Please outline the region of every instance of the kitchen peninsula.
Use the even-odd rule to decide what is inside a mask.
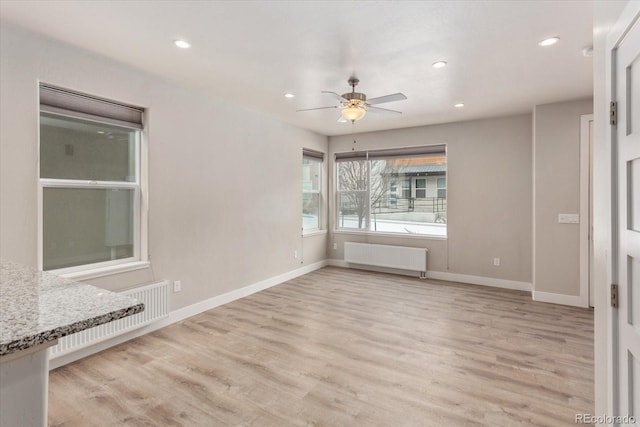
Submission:
[[[144,311],[144,305],[135,299],[89,285],[70,280],[7,261],[0,261],[0,427],[20,426],[25,427],[39,427],[47,425],[47,402],[49,361],[47,348],[56,344],[58,338]]]

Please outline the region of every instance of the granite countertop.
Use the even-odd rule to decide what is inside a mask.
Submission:
[[[144,304],[133,298],[109,291],[90,285],[77,282],[8,261],[0,261],[0,356],[6,355],[57,339],[67,335],[138,313],[144,311]]]

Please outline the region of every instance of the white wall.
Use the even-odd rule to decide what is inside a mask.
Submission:
[[[534,289],[536,293],[556,294],[573,296],[577,305],[580,293],[580,224],[558,224],[558,214],[580,214],[580,115],[593,113],[593,101],[588,99],[534,106],[534,139],[533,143],[534,175]]]
[[[300,260],[293,259],[294,250],[304,253],[304,264],[326,259],[326,235],[301,238],[301,164],[303,146],[327,153],[327,137],[293,127],[261,114],[226,104],[208,95],[155,77],[93,54],[2,24],[0,43],[0,201],[0,257],[33,266],[37,264],[38,81],[145,107],[147,111],[148,172],[149,244],[151,268],[92,280],[95,284],[114,290],[158,279],[182,280],[182,293],[172,294],[172,310],[300,268]]]
[[[329,258],[343,260],[343,242],[351,241],[422,247],[429,248],[428,270],[520,282],[524,284],[531,283],[532,235],[531,114],[506,117],[344,136],[331,137],[329,143],[330,153],[350,151],[356,138],[356,150],[438,144],[446,144],[448,160],[447,169],[448,236],[447,240],[410,237],[394,237],[366,234],[331,232],[330,244],[337,243],[337,250],[329,249]],[[501,267],[493,267],[493,257],[501,257]],[[330,211],[330,230],[333,230],[335,211]]]

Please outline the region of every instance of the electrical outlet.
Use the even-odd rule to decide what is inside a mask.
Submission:
[[[181,282],[180,280],[176,280],[175,282],[174,280],[174,288],[173,286],[174,293],[181,292]]]
[[[497,267],[501,266],[500,265],[500,258],[494,258],[493,261],[493,265]]]
[[[336,250],[338,249],[338,247],[337,243],[333,243],[333,249]]]

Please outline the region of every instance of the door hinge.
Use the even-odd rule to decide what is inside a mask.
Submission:
[[[610,102],[610,125],[614,126],[617,125],[617,103],[615,102]]]
[[[616,284],[612,284],[611,287],[611,307],[616,308],[618,308],[618,285]]]

